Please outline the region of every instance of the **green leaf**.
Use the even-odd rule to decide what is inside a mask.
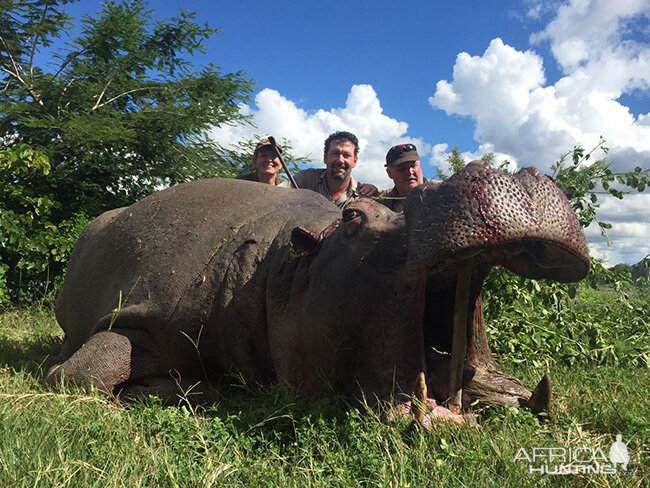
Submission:
[[[195,66],[193,53],[205,51],[208,40],[220,30],[195,21],[194,13],[184,12],[173,18],[160,18],[141,1],[105,2],[99,15],[84,18],[78,29],[71,26],[71,17],[66,14],[67,0],[1,2],[0,15],[0,84],[2,88],[0,134],[0,235],[8,233],[11,243],[0,251],[0,260],[10,266],[2,278],[14,298],[48,288],[47,279],[60,280],[71,248],[81,229],[75,224],[109,209],[128,205],[165,186],[209,176],[234,176],[237,171],[228,152],[204,136],[211,128],[245,119],[238,107],[249,99],[253,82],[241,71],[227,73],[214,66]],[[29,83],[17,83],[10,57],[4,54],[9,44],[22,64],[21,76],[29,76]],[[69,42],[52,44],[53,40],[62,36]],[[31,56],[31,49],[52,55]],[[13,217],[4,209],[19,209]]]

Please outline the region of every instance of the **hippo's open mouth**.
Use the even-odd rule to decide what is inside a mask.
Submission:
[[[546,375],[532,394],[520,381],[499,371],[492,358],[483,320],[481,289],[484,278],[493,266],[502,265],[517,274],[531,279],[549,279],[565,282],[578,281],[587,275],[590,263],[586,242],[571,206],[562,192],[549,178],[532,168],[525,168],[513,176],[497,171],[486,162],[474,162],[443,185],[423,185],[413,190],[406,201],[405,214],[409,230],[408,267],[427,271],[426,299],[423,323],[426,370],[425,395],[459,408],[479,403],[526,406],[537,412],[549,409],[550,383]]]
[[[457,387],[462,389],[462,408],[468,408],[473,404],[494,404],[520,406],[529,406],[532,394],[519,380],[500,371],[493,360],[485,328],[482,306],[482,284],[493,263],[466,261],[445,272],[435,271],[430,274],[426,286],[426,299],[423,322],[424,354],[426,365],[426,384],[429,397],[435,399],[438,404],[449,401],[453,395],[453,383],[450,376],[457,367],[452,364],[452,358],[454,338],[454,322],[459,308],[465,308],[464,317],[466,342],[461,348],[464,353],[460,364],[461,380]],[[547,410],[550,399],[550,385],[543,385],[541,389],[544,398],[535,398],[532,407],[536,411]],[[459,289],[459,281],[463,280],[459,275],[458,270],[465,270],[466,276],[460,287],[469,287],[464,291]],[[516,260],[522,256],[511,256]],[[547,378],[543,378],[543,384],[547,382]],[[459,293],[465,298],[458,298]],[[461,299],[464,303],[456,304]]]

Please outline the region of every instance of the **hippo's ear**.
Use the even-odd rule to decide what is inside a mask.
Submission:
[[[318,234],[303,227],[299,226],[293,229],[291,235],[291,240],[292,248],[299,254],[305,256],[316,254],[323,239],[322,234]]]

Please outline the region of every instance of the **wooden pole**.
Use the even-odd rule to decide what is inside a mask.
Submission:
[[[454,413],[460,413],[462,405],[462,377],[465,358],[467,351],[467,321],[469,301],[469,295],[472,271],[472,265],[469,263],[464,263],[458,271],[454,311],[453,338],[449,382],[449,409]]]

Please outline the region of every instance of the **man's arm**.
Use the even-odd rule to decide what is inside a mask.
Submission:
[[[360,195],[364,197],[372,197],[377,196],[379,195],[379,191],[377,187],[376,186],[371,184],[359,183],[358,186],[358,190]]]
[[[293,175],[297,185],[301,189],[307,189],[318,192],[321,171],[312,169],[305,169],[307,170],[302,170]]]

